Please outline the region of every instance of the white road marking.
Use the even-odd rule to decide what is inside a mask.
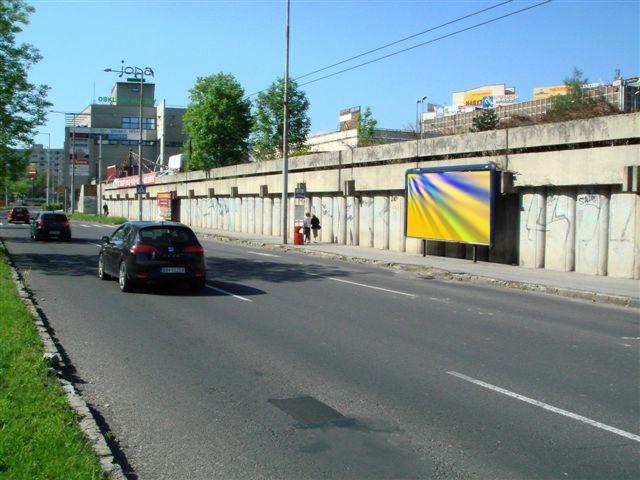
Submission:
[[[363,287],[392,293],[406,296],[414,298],[417,295],[398,291],[384,288],[350,281],[333,277],[325,277],[322,275],[310,272],[305,272],[311,275],[320,277],[339,282],[355,285]]]
[[[90,228],[90,225],[82,224],[78,224],[78,225],[86,228]]]
[[[640,340],[640,337],[621,337],[621,339],[630,340]]]
[[[208,285],[206,285],[206,288],[231,296],[243,301],[251,302],[253,301],[249,299],[232,293],[222,289]]]
[[[573,419],[584,423],[610,432],[640,443],[640,436],[607,425],[588,418],[547,404],[516,393],[473,378],[454,371],[446,372],[451,375],[483,387],[539,407],[544,409]]]
[[[272,254],[260,252],[250,251],[247,252],[249,253],[262,256],[271,257],[281,257],[278,255]]]
[[[103,247],[101,246],[103,245],[95,243],[91,242],[88,242],[89,244],[94,245],[99,247]]]

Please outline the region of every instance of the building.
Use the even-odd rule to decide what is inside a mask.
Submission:
[[[156,105],[154,84],[127,81],[114,84],[110,97],[98,97],[98,103],[93,103],[77,114],[71,116],[65,129],[64,161],[64,185],[70,188],[73,173],[76,193],[80,190],[80,186],[98,178],[99,163],[102,165],[102,178],[106,178],[107,168],[114,165],[118,168],[127,163],[132,155],[136,157],[127,173],[137,174],[137,158],[140,129],[139,109],[142,96],[142,159],[166,166],[169,156],[181,153],[186,138],[182,130],[182,117],[187,109],[167,106],[164,100]]]
[[[35,171],[35,175],[41,172],[45,172],[50,164],[50,176],[51,186],[54,190],[59,185],[63,184],[64,160],[64,149],[49,149],[41,144],[34,144],[31,149],[15,149],[20,153],[29,152],[29,158],[27,161],[29,167],[29,171]]]
[[[306,144],[309,148],[311,152],[323,152],[345,150],[357,147],[359,142],[359,134],[357,127],[360,115],[360,107],[353,107],[353,108],[341,110],[339,118],[339,127],[338,131],[310,135],[307,139]],[[409,140],[418,138],[414,131],[395,129],[386,129],[376,128],[371,139],[372,144],[392,143]]]
[[[526,117],[538,117],[545,114],[554,102],[554,96],[567,93],[566,87],[562,85],[533,88],[533,101],[519,102],[514,87],[506,87],[502,84],[484,86],[463,92],[457,92],[452,95],[453,106],[433,106],[422,115],[423,131],[431,135],[442,135],[457,134],[469,132],[473,124],[473,118],[486,108],[494,108],[499,120],[506,120],[515,116]],[[617,106],[621,112],[632,112],[640,110],[640,101],[639,97],[640,87],[638,77],[616,80],[611,85],[595,84],[583,85],[583,96],[594,98],[603,98],[611,104]]]

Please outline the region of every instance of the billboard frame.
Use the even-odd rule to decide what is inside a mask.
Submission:
[[[490,249],[495,245],[495,215],[496,199],[499,187],[498,178],[498,171],[495,164],[489,163],[487,164],[478,164],[451,166],[420,168],[413,168],[405,171],[405,197],[404,220],[404,234],[405,238],[414,238],[427,241],[436,241],[450,243],[458,243],[466,245],[479,246],[477,245],[486,246]],[[448,172],[459,172],[463,171],[489,171],[490,179],[489,224],[490,232],[488,244],[482,243],[473,243],[434,238],[417,237],[407,235],[408,225],[408,183],[407,179],[409,174],[439,173]]]

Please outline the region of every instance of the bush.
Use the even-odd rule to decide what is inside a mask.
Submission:
[[[57,203],[46,203],[41,206],[41,209],[47,211],[63,210],[63,204],[59,202]]]

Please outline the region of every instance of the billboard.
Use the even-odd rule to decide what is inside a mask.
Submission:
[[[565,85],[555,85],[557,86],[537,87],[533,89],[533,100],[539,100],[548,98],[553,96],[562,95],[566,95],[568,92],[568,87]]]
[[[496,186],[496,174],[493,164],[425,169],[411,169],[406,172],[406,204],[405,233],[407,237],[491,246],[493,242],[493,221]]]

